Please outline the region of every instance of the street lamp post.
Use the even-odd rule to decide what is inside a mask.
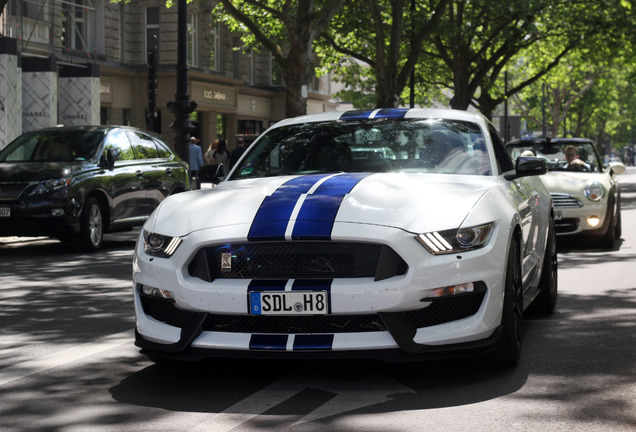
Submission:
[[[197,107],[197,103],[189,100],[188,86],[187,45],[187,17],[186,0],[178,0],[177,4],[178,10],[178,38],[177,76],[175,101],[167,103],[168,109],[174,114],[175,120],[171,126],[174,130],[175,134],[174,140],[175,150],[180,157],[189,163],[188,141],[190,132],[195,129],[190,120],[190,115]]]

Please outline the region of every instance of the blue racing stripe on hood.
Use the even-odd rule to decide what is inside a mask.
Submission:
[[[314,184],[329,174],[320,174],[297,177],[288,181],[282,185],[271,195],[265,198],[256,214],[247,237],[249,241],[262,240],[284,240],[286,228],[288,224],[293,210],[301,195],[307,193]]]
[[[330,239],[333,226],[337,213],[344,198],[358,183],[362,179],[370,175],[369,173],[351,173],[334,176],[325,181],[311,194],[307,196],[300,210],[292,232],[292,240],[309,239],[313,240],[320,239],[326,240]]]

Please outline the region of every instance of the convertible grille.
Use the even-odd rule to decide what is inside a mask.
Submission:
[[[573,196],[568,194],[556,193],[551,193],[552,198],[553,200],[553,204],[555,208],[579,208],[584,206],[577,198]]]
[[[206,247],[200,249],[188,267],[190,275],[210,282],[218,278],[231,279],[324,279],[373,277],[378,280],[405,274],[408,269],[406,262],[390,247],[378,244],[319,241],[284,241],[282,242],[268,242],[246,243]]]
[[[327,333],[352,333],[386,331],[387,329],[380,314],[354,315],[289,316],[273,316],[229,315],[209,314],[204,324],[204,331],[241,333],[294,334]],[[485,289],[474,293],[434,300],[428,307],[412,311],[397,313],[409,325],[418,328],[428,327],[469,317],[477,313],[483,301],[485,294]],[[141,295],[141,301],[144,312],[155,319],[176,327],[183,327],[191,312],[185,311],[176,307],[174,301]]]

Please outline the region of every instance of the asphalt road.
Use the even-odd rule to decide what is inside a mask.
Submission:
[[[186,367],[158,367],[147,360],[133,344],[133,317],[130,268],[136,232],[107,235],[104,251],[88,255],[77,254],[53,240],[0,238],[0,431],[257,431],[261,430],[390,432],[395,431],[636,431],[636,168],[631,168],[620,178],[623,186],[623,235],[618,247],[611,251],[559,240],[559,300],[555,314],[547,318],[530,318],[525,321],[523,357],[517,368],[504,372],[470,359],[393,366],[372,361],[324,362],[211,361]]]

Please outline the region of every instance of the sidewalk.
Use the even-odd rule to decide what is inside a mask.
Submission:
[[[0,246],[11,244],[22,243],[24,243],[36,241],[47,239],[49,237],[19,237],[12,236],[8,237],[0,237]]]

